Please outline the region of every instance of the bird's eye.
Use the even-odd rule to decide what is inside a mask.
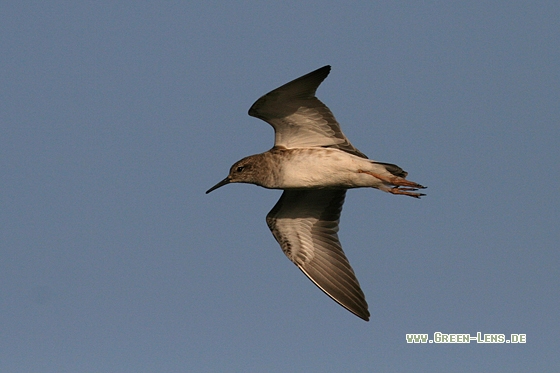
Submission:
[[[238,172],[242,172],[244,170],[244,166],[240,166],[238,167],[237,167],[236,171]]]

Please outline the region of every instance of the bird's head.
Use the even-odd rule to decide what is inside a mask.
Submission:
[[[230,169],[229,175],[224,179],[215,185],[206,192],[206,194],[227,184],[232,183],[247,183],[260,185],[259,178],[259,173],[263,173],[263,168],[255,166],[261,155],[260,155],[255,155],[244,158],[234,164]]]

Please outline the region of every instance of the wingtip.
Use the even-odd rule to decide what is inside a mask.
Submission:
[[[326,78],[329,74],[331,69],[331,65],[326,65],[297,78],[275,89],[260,97],[248,110],[248,115],[267,121],[266,114],[261,112],[267,104],[279,99],[278,96],[282,97],[286,94],[288,99],[292,99],[295,97],[313,97],[318,87]]]
[[[297,266],[306,276],[312,282],[322,291],[333,300],[348,311],[366,322],[369,321],[370,315],[367,302],[363,293],[357,282],[357,279],[355,278],[356,283],[358,287],[358,293],[359,291],[358,299],[355,298],[351,300],[347,296],[339,297],[332,293],[318,282],[318,279],[314,278],[312,274],[302,266],[296,264]]]
[[[370,314],[368,310],[366,309],[362,311],[354,310],[351,309],[339,303],[341,305],[348,311],[349,311],[356,316],[361,319],[367,322],[371,321],[370,320]]]
[[[324,66],[319,68],[305,75],[316,75],[314,74],[322,75],[324,74],[323,80],[328,76],[331,70],[331,65],[326,65]]]
[[[346,307],[345,308],[358,317],[363,320],[367,322],[371,321],[370,320],[370,314],[368,309],[367,308],[363,310],[357,311],[359,310],[352,310]]]

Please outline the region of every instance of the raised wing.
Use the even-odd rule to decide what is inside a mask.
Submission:
[[[249,110],[249,115],[263,120],[269,123],[275,129],[275,146],[287,148],[312,147],[333,147],[364,158],[368,158],[352,145],[342,132],[339,124],[328,107],[315,97],[315,93],[319,85],[329,74],[331,67],[327,65],[292,81],[272,91],[258,99]]]
[[[285,190],[280,199],[267,216],[266,221],[272,233],[289,259],[296,264],[303,273],[316,285],[330,297],[348,310],[368,322],[370,316],[367,303],[358,281],[343,251],[337,235],[340,215],[346,191],[340,190],[319,189],[317,190]]]

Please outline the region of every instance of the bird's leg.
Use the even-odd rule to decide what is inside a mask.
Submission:
[[[392,188],[379,188],[390,193],[394,194],[407,195],[412,197],[419,198],[426,194],[412,192],[419,189],[424,189],[427,188],[415,182],[407,180],[398,176],[390,175],[391,176],[379,174],[369,171],[359,169],[357,173],[364,173],[372,176],[387,183],[388,184],[396,186]]]
[[[366,171],[359,169],[357,173],[364,173],[372,176],[379,179],[392,185],[399,186],[410,187],[412,188],[405,188],[410,190],[425,189],[425,187],[415,182],[407,180],[403,178],[393,175],[389,176],[375,173],[374,172]]]

